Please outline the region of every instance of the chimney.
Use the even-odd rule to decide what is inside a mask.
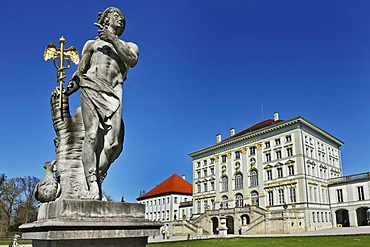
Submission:
[[[278,112],[275,112],[274,115],[274,120],[273,118],[274,122],[279,120],[279,116]]]
[[[216,137],[216,143],[220,143],[221,141],[221,134],[217,134]]]
[[[230,130],[230,135],[231,137],[235,135],[235,130],[236,129],[232,128]]]
[[[182,177],[185,181],[186,180],[186,176],[184,175],[182,175]]]

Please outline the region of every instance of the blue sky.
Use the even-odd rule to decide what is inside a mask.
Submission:
[[[73,45],[81,52],[84,42],[97,36],[97,28],[93,25],[99,12],[110,6],[119,7],[125,14],[127,21],[126,29],[121,39],[138,43],[140,51],[139,63],[130,71],[124,86],[124,117],[126,128],[124,151],[110,169],[103,189],[117,201],[124,195],[127,201],[135,202],[141,190],[148,191],[174,173],[185,176],[191,181],[193,164],[187,154],[215,143],[217,132],[227,137],[232,126],[238,132],[279,112],[280,118],[286,120],[300,115],[345,142],[342,151],[344,175],[369,171],[370,157],[370,0],[228,0],[175,0],[76,1],[64,0],[60,7],[57,1],[25,1],[13,0],[3,4],[2,18],[3,24],[0,42],[1,51],[0,70],[2,118],[0,125],[1,146],[0,153],[0,173],[5,173],[8,177],[23,176],[43,177],[43,162],[55,159],[53,140],[55,134],[50,116],[49,97],[56,84],[55,69],[51,61],[45,62],[43,58],[44,49],[50,41],[56,44],[62,35],[67,39],[67,47]],[[79,95],[73,95],[71,99],[72,113],[79,104]],[[69,79],[76,67],[72,67],[67,73]]]

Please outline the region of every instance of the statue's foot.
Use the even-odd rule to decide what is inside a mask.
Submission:
[[[90,186],[89,185],[89,190],[87,195],[87,199],[98,200],[100,200],[100,195],[99,191],[100,193],[99,187],[97,183],[98,182],[93,182],[89,184]]]

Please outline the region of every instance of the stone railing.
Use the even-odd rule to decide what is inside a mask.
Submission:
[[[336,178],[329,179],[329,185],[336,184],[344,183],[352,181],[366,180],[370,180],[370,172],[366,172],[368,173],[363,173],[347,176],[340,177]]]

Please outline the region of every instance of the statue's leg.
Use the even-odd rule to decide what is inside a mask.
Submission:
[[[120,154],[123,148],[124,128],[122,117],[122,85],[118,84],[114,89],[116,93],[120,98],[121,104],[120,106],[112,117],[111,120],[112,125],[110,129],[104,132],[104,140],[103,149],[100,155],[99,164],[99,177],[104,178],[110,166],[113,162]]]
[[[85,133],[81,156],[87,183],[89,190],[88,199],[100,199],[100,188],[97,179],[97,164],[96,151],[99,135],[98,131],[99,123],[99,118],[97,117],[95,109],[91,109],[91,104],[81,99],[81,108]]]
[[[120,116],[116,119],[112,119],[112,128],[108,131],[105,132],[104,139],[104,146],[102,151],[101,151],[99,163],[99,177],[104,178],[111,164],[117,159],[121,152],[123,148],[123,143],[124,129],[123,122]]]

